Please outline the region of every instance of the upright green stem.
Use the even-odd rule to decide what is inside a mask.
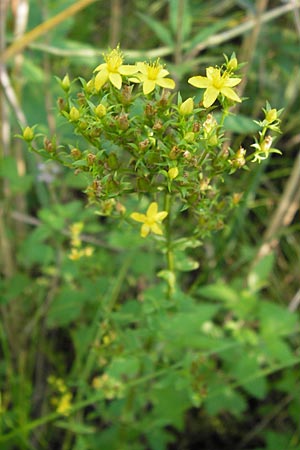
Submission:
[[[172,246],[172,240],[171,219],[172,195],[168,191],[165,195],[165,201],[164,210],[168,212],[166,219],[165,225],[166,233],[166,244],[167,274],[166,278],[168,283],[168,298],[171,298],[174,291],[175,285],[175,271],[174,258],[174,254]]]

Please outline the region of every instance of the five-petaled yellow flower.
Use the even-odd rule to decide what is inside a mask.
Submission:
[[[154,90],[156,85],[165,88],[170,89],[174,89],[176,83],[170,78],[165,77],[170,73],[159,63],[158,59],[155,63],[150,63],[138,62],[136,65],[139,72],[131,81],[139,83],[143,83],[143,93],[146,95],[150,93]]]
[[[240,83],[241,79],[239,78],[231,78],[227,71],[222,74],[220,68],[211,67],[206,68],[206,77],[201,76],[197,76],[191,77],[188,81],[190,84],[198,88],[206,88],[203,99],[203,104],[205,108],[209,107],[214,103],[220,93],[226,97],[237,102],[241,102],[241,100],[231,87],[233,87]]]
[[[95,88],[98,92],[106,82],[109,81],[118,89],[121,89],[122,83],[122,75],[131,75],[136,74],[137,70],[136,66],[132,65],[123,65],[123,56],[121,52],[118,47],[109,53],[104,56],[105,63],[101,64],[94,69],[94,72],[98,72],[95,78],[94,83]]]
[[[141,230],[141,236],[146,237],[150,231],[158,235],[162,235],[163,232],[159,224],[167,217],[168,213],[167,211],[158,212],[158,205],[156,202],[152,202],[149,206],[147,210],[146,214],[142,214],[135,212],[129,216],[134,220],[143,223]]]

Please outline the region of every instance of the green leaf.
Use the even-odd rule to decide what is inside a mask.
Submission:
[[[53,262],[55,257],[53,248],[49,245],[41,243],[36,240],[34,235],[29,235],[22,243],[18,255],[18,259],[24,266],[28,268],[32,266],[37,265],[46,266]]]
[[[255,295],[246,290],[243,290],[240,292],[235,291],[234,289],[227,285],[219,283],[202,287],[197,291],[199,295],[212,300],[218,301],[222,301],[227,307],[239,317],[249,319],[249,315],[254,313],[258,300]]]
[[[141,363],[140,358],[133,356],[129,356],[127,357],[119,357],[114,359],[110,365],[106,373],[110,375],[111,377],[119,379],[126,377],[126,379],[136,376],[140,369]]]
[[[191,31],[192,19],[189,2],[190,1],[186,0],[183,2],[180,0],[169,0],[170,22],[171,27],[174,35],[176,35],[179,31],[179,26],[182,34],[182,38],[184,42],[187,39]],[[181,10],[180,5],[183,4],[183,10]]]
[[[256,133],[259,129],[259,125],[255,124],[253,120],[241,114],[240,114],[236,116],[232,115],[227,116],[224,122],[224,128],[228,131],[241,134],[243,135],[247,134]]]
[[[275,259],[274,252],[273,252],[260,259],[258,263],[254,267],[248,276],[248,284],[251,291],[259,291],[267,285],[268,277],[271,272],[273,268]]]
[[[229,373],[234,376],[237,382],[251,395],[257,398],[262,399],[264,398],[267,392],[267,384],[265,376],[258,377],[253,380],[247,381],[250,375],[257,373],[258,375],[260,372],[260,366],[257,359],[259,357],[256,355],[249,355],[248,353],[240,354],[238,360],[231,358],[231,366],[229,369]]]
[[[49,308],[47,316],[47,323],[49,327],[65,326],[69,324],[81,316],[82,309],[86,299],[85,297],[85,293],[73,290],[69,287],[64,287],[54,299]]]
[[[292,360],[294,356],[292,351],[286,342],[279,338],[274,335],[270,335],[264,339],[261,347],[266,357],[271,363],[275,362],[284,363],[288,362]]]
[[[9,185],[11,192],[15,194],[18,193],[25,193],[32,187],[33,177],[30,175],[26,175],[20,176],[18,172],[17,166],[17,162],[15,158],[9,156],[1,159],[0,162],[0,178],[3,178],[9,181]]]
[[[273,336],[288,335],[296,331],[298,325],[299,328],[299,322],[297,318],[297,315],[291,312],[285,307],[269,302],[265,301],[261,301],[259,304],[259,309],[258,314],[260,321],[260,328],[262,333],[264,337],[268,337],[275,338]]]
[[[22,273],[16,273],[13,277],[5,280],[0,280],[0,290],[2,294],[0,297],[0,304],[8,304],[9,302],[14,300],[21,295],[23,297],[26,290],[28,288],[31,286],[32,282],[28,276]]]
[[[188,51],[192,50],[200,43],[201,43],[216,33],[220,30],[226,27],[227,27],[229,20],[228,18],[225,19],[216,21],[216,22],[211,24],[208,26],[201,29],[192,39],[189,43]]]
[[[156,35],[165,45],[170,47],[173,48],[174,44],[172,36],[169,30],[166,26],[162,25],[162,23],[152,18],[151,17],[139,12],[138,15],[152,30]]]
[[[57,427],[68,430],[76,434],[91,434],[95,432],[95,427],[87,425],[82,423],[69,420],[67,421],[56,421],[55,424]]]
[[[174,256],[175,258],[175,268],[180,271],[189,271],[196,270],[199,266],[199,262],[186,255],[182,252],[180,252],[176,251]]]
[[[216,284],[207,285],[202,287],[197,291],[199,295],[209,299],[217,301],[221,301],[229,304],[236,303],[238,300],[238,296],[236,292],[230,286],[220,283],[214,283]]]
[[[216,348],[218,341],[217,340],[205,335],[202,330],[203,324],[208,321],[211,320],[218,311],[220,307],[219,305],[211,304],[199,304],[192,310],[188,312],[180,312],[173,316],[169,317],[168,321],[163,320],[162,327],[162,331],[165,339],[170,343],[169,350],[171,352],[176,351],[180,348],[193,348],[191,347],[208,349]]]
[[[224,381],[220,380],[215,380],[214,383],[210,382],[210,391],[207,398],[205,399],[204,404],[206,410],[209,415],[214,416],[222,412],[229,412],[234,415],[238,417],[247,409],[247,403],[243,395],[237,392],[230,387],[226,385],[222,390],[219,385],[224,386]]]

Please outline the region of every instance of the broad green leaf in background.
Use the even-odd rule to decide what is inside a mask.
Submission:
[[[168,29],[166,25],[165,25],[153,18],[144,14],[139,12],[138,15],[152,30],[161,41],[163,43],[167,46],[173,48],[174,44],[174,42],[171,34],[169,29]]]
[[[183,0],[185,1],[177,0],[169,0],[170,22],[171,28],[175,37],[178,32],[179,26],[181,26],[182,38],[184,42],[188,37],[190,35],[192,23],[192,16],[190,7],[189,0]],[[181,3],[184,6],[181,9]]]
[[[230,413],[235,416],[239,417],[247,408],[247,403],[244,396],[229,386],[224,385],[225,380],[216,379],[210,381],[210,387],[207,398],[204,401],[204,406],[206,410],[209,415],[214,416],[218,414],[226,411]],[[222,389],[219,387],[222,386]]]
[[[293,334],[295,331],[299,330],[299,324],[297,314],[291,312],[285,307],[271,302],[265,301],[260,301],[259,306],[258,316],[260,323],[260,327],[262,335],[268,337],[275,337]]]
[[[9,181],[9,188],[13,194],[21,193],[24,194],[30,189],[32,185],[33,179],[32,175],[26,175],[20,176],[18,172],[17,166],[17,162],[15,158],[10,156],[0,159],[0,177]]]
[[[79,317],[80,317],[84,304],[86,300],[86,293],[70,289],[70,287],[63,287],[60,291],[51,304],[47,314],[47,324],[50,328],[57,327],[66,326]]]
[[[275,256],[273,252],[267,255],[259,260],[259,261],[253,268],[248,275],[248,283],[249,287],[252,292],[259,291],[267,285],[269,276],[273,268],[275,260]]]
[[[225,129],[232,132],[245,135],[249,134],[253,134],[257,132],[259,128],[257,124],[255,124],[253,120],[246,116],[241,114],[237,114],[239,115],[228,115],[225,120],[224,125]]]
[[[221,19],[213,23],[212,23],[208,26],[200,29],[196,34],[189,42],[187,51],[193,51],[196,46],[200,43],[201,43],[214,34],[223,29],[227,26],[230,20],[229,18],[224,18],[226,19]]]
[[[260,372],[260,366],[258,360],[258,355],[254,354],[249,354],[245,348],[244,353],[239,355],[239,357],[237,360],[231,359],[226,362],[231,363],[229,368],[229,372],[246,392],[250,394],[250,395],[259,399],[263,399],[267,392],[267,384],[266,380],[264,376],[259,377],[254,380],[247,381],[248,378],[253,374]]]

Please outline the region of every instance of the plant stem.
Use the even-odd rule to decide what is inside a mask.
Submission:
[[[165,195],[165,199],[164,210],[168,212],[166,219],[166,244],[167,274],[166,279],[168,283],[168,294],[167,292],[168,299],[171,299],[174,291],[175,285],[175,276],[174,255],[172,246],[171,217],[172,199],[172,195],[168,191]]]

